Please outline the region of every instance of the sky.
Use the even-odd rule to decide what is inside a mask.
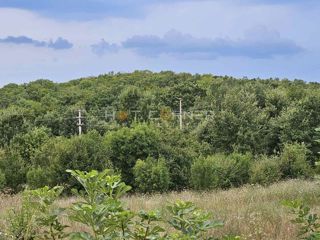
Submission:
[[[137,70],[165,71],[170,70],[177,72],[204,73],[252,78],[256,77],[265,78],[275,77],[292,79],[300,79],[311,82],[320,81],[320,0],[314,0],[40,0],[0,0],[0,87],[10,83],[24,83],[40,79],[47,79],[57,82],[62,82],[82,77],[94,76],[110,72],[130,72]]]

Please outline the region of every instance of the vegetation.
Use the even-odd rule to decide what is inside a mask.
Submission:
[[[216,155],[212,155],[204,159],[196,160],[192,167],[191,171],[191,175],[192,183],[195,189],[204,190],[211,189],[236,187],[248,182],[249,174],[249,168],[252,157],[248,154],[244,155],[242,154],[234,153],[227,156],[220,154]]]
[[[250,182],[254,184],[268,185],[281,179],[282,173],[281,174],[280,163],[278,157],[275,157],[261,156],[259,160],[253,162],[250,168]]]
[[[166,206],[179,201],[192,202],[198,207],[211,215],[215,219],[222,220],[225,226],[209,230],[206,236],[215,236],[219,238],[229,234],[238,235],[244,240],[292,240],[299,239],[298,235],[300,230],[300,225],[291,223],[297,216],[292,214],[290,209],[281,205],[284,199],[291,201],[298,199],[310,208],[310,214],[319,214],[319,182],[306,180],[288,180],[265,187],[248,185],[238,188],[230,189],[226,191],[194,192],[190,191],[176,192],[148,195],[130,194],[122,197],[121,201],[125,209],[129,209],[138,214],[141,210],[148,212],[158,209],[164,221],[169,221],[172,215],[167,211]],[[89,231],[88,227],[70,220],[66,215],[73,204],[82,200],[82,198],[74,197],[61,197],[53,203],[54,207],[66,209],[59,219],[63,225],[68,225],[69,227],[65,229],[67,233]],[[16,195],[0,195],[0,232],[7,228],[4,219],[8,216],[7,212],[13,208],[18,210],[21,206],[21,194]],[[161,227],[165,226],[160,221]],[[173,232],[170,227],[169,232]]]
[[[149,157],[145,161],[139,160],[136,163],[133,169],[134,175],[134,181],[137,187],[137,190],[144,193],[161,192],[165,192],[169,189],[170,181],[170,174],[165,162],[163,158],[157,160],[153,158]]]
[[[320,84],[276,79],[236,79],[229,77],[167,72],[154,73],[147,71],[137,71],[132,73],[111,73],[96,77],[84,78],[60,84],[45,80],[39,80],[23,85],[9,84],[0,89],[0,188],[10,192],[19,192],[27,186],[34,188],[61,185],[65,186],[65,193],[81,186],[64,170],[77,169],[83,171],[111,169],[121,175],[126,184],[133,186],[133,191],[149,192],[170,190],[227,188],[248,183],[269,184],[280,179],[297,178],[307,178],[314,175],[314,165],[318,158],[319,143],[314,140],[320,137],[316,129],[320,124]],[[173,112],[179,109],[179,98],[182,98],[183,116],[183,129],[179,130],[179,119]],[[82,109],[83,135],[77,136],[78,129],[76,117],[78,109]],[[143,185],[146,179],[150,180],[147,187]],[[153,182],[161,180],[161,184],[156,186]],[[152,169],[148,171],[143,171],[151,165]],[[203,168],[200,164],[205,164],[208,168]],[[269,167],[275,171],[268,171]]]
[[[280,162],[283,174],[287,177],[291,177],[295,178],[300,177],[307,177],[311,175],[311,168],[307,161],[307,149],[304,144],[300,145],[301,144],[286,144],[284,147],[283,152],[280,157]]]
[[[319,219],[316,213],[319,194],[318,183],[310,181],[319,171],[319,161],[320,84],[274,79],[236,79],[229,77],[167,72],[154,73],[147,71],[137,71],[129,74],[111,73],[95,77],[85,78],[59,84],[46,80],[39,80],[23,85],[10,84],[0,89],[0,192],[17,195],[1,195],[0,204],[0,223],[0,239],[140,239],[230,239],[260,240],[265,239],[319,239]],[[152,196],[127,196],[131,185],[135,194],[163,194]],[[78,109],[82,114],[81,122],[82,134],[78,136]],[[288,199],[285,203],[291,210],[287,211],[278,204],[284,199]],[[146,205],[138,206],[146,201],[153,206],[155,201],[158,211]],[[224,228],[222,222],[210,220],[212,215],[225,221]],[[176,114],[181,98],[183,112]],[[291,212],[295,217],[291,224],[287,212]],[[8,213],[6,205],[16,204]],[[209,211],[199,210],[195,204]],[[221,192],[233,187],[241,188]],[[79,170],[66,172],[67,168]],[[203,192],[192,193],[192,189]]]
[[[128,239],[143,240],[149,239],[160,240],[188,239],[192,240],[201,239],[213,239],[213,236],[207,238],[206,234],[210,229],[222,226],[222,222],[210,220],[210,214],[204,212],[196,207],[193,203],[189,202],[179,201],[171,205],[167,206],[167,211],[170,216],[169,220],[164,220],[160,212],[155,210],[146,212],[142,211],[136,213],[124,207],[120,199],[131,188],[121,181],[120,175],[110,175],[108,169],[100,173],[94,170],[89,172],[75,171],[70,171],[71,175],[82,185],[83,191],[77,192],[79,199],[66,211],[62,208],[57,208],[54,204],[58,197],[62,192],[62,187],[55,187],[51,189],[48,187],[32,190],[24,191],[21,207],[17,209],[12,209],[9,214],[5,230],[0,233],[7,239],[19,239],[23,240],[40,239],[78,239],[91,240],[114,239]],[[87,227],[87,231],[69,232],[64,230],[69,227],[62,224],[60,218],[63,212],[67,214],[70,221],[79,223]],[[237,239],[239,238],[227,236],[222,239]],[[170,226],[175,230],[169,233]]]
[[[298,236],[300,239],[309,240],[316,240],[320,239],[320,220],[317,214],[313,213],[310,213],[310,207],[309,207],[300,201],[296,200],[292,200],[294,201],[284,201],[283,204],[291,209],[291,213],[296,215],[296,218],[292,220],[292,222],[300,226]]]

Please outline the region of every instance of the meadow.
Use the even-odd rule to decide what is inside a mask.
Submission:
[[[298,239],[296,236],[298,228],[289,221],[293,218],[286,207],[282,206],[281,201],[286,200],[301,199],[310,206],[313,212],[320,213],[320,205],[319,201],[320,193],[319,181],[293,180],[287,181],[279,182],[267,187],[263,187],[255,185],[249,185],[224,191],[223,190],[204,192],[185,191],[179,192],[172,192],[163,194],[145,195],[133,194],[122,198],[126,206],[132,210],[137,212],[141,209],[147,210],[154,209],[164,210],[164,206],[179,199],[193,202],[199,207],[211,213],[215,219],[224,220],[225,226],[214,230],[215,235],[235,234],[241,236],[241,239],[252,240],[289,240]],[[11,208],[18,208],[20,201],[20,194],[15,195],[1,195],[0,200],[0,226],[4,227],[4,218],[7,212]],[[85,230],[85,227],[79,224],[69,222],[66,217],[63,222],[70,226],[70,230]],[[65,207],[69,206],[77,199],[72,198],[63,198],[58,201],[58,205]]]

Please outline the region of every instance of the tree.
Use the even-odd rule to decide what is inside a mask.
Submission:
[[[106,150],[103,143],[103,138],[96,132],[89,132],[88,134],[84,134],[80,136],[76,136],[69,139],[59,137],[52,139],[42,146],[33,159],[33,165],[35,168],[40,167],[43,171],[47,173],[49,183],[53,185],[60,184],[68,184],[70,188],[77,187],[72,179],[66,172],[67,169],[77,168],[83,171],[88,171],[94,169],[101,170],[112,167],[108,159]],[[32,174],[36,176],[42,177],[42,174],[38,175]],[[37,181],[34,176],[32,181]]]
[[[19,133],[23,133],[27,131],[28,128],[27,123],[26,113],[25,109],[20,108],[16,107],[11,107],[1,110],[0,108],[0,147],[5,147],[3,146],[8,145],[15,135]]]
[[[149,156],[158,157],[159,153],[159,140],[160,142],[159,130],[154,127],[155,126],[144,124],[139,124],[129,128],[125,127],[116,131],[110,132],[106,134],[105,138],[104,143],[108,152],[108,157],[111,161],[113,165],[116,170],[120,171],[124,181],[129,184],[134,185],[132,168],[135,166],[137,160],[140,159],[144,160]]]
[[[223,152],[230,153],[236,150],[242,152],[250,151],[254,153],[261,153],[268,151],[269,141],[268,119],[266,114],[262,109],[258,108],[256,96],[244,89],[238,90],[227,93],[221,105],[221,111],[215,112],[213,116],[201,124],[197,130],[200,141],[206,142],[210,144],[213,152]]]
[[[49,140],[50,134],[50,130],[46,128],[42,127],[38,128],[38,126],[27,133],[23,134],[18,134],[13,137],[11,144],[11,148],[15,149],[20,155],[24,161],[26,161],[29,165],[31,162],[31,158],[33,158],[36,152],[45,142]]]
[[[160,156],[162,156],[165,160],[170,173],[170,177],[171,181],[170,188],[172,190],[181,190],[189,187],[190,183],[190,173],[191,167],[193,160],[201,154],[206,155],[207,149],[205,148],[197,141],[196,136],[190,133],[181,131],[181,130],[173,127],[167,126],[162,126],[161,131],[159,145]]]
[[[5,182],[5,186],[11,189],[15,192],[21,191],[23,188],[26,182],[26,178],[27,168],[26,164],[23,160],[18,152],[14,151],[11,150],[7,148],[6,150],[1,153],[0,154],[0,170],[4,176]]]

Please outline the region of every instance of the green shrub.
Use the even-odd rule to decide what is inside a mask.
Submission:
[[[164,192],[168,190],[170,182],[170,175],[164,159],[161,158],[157,160],[149,156],[145,161],[141,160],[137,161],[133,169],[134,176],[135,180],[135,185],[138,191],[145,193],[158,192]]]
[[[27,126],[24,115],[25,114],[27,113],[28,109],[22,107],[14,106],[14,104],[13,104],[9,107],[0,109],[0,147],[4,147],[8,145],[12,139],[17,133],[21,133],[25,132],[28,127]],[[1,98],[3,97],[2,95]]]
[[[16,192],[20,191],[24,188],[23,187],[26,182],[26,176],[27,168],[26,164],[19,154],[15,151],[9,150],[11,149],[6,149],[5,154],[1,155],[0,156],[0,169],[5,176],[6,182],[6,186]]]
[[[22,202],[19,208],[10,210],[7,219],[7,229],[5,229],[5,234],[10,237],[10,239],[26,240],[37,239],[62,239],[68,236],[63,230],[67,227],[60,223],[58,219],[64,209],[58,208],[54,203],[63,191],[62,187],[57,186],[53,188],[46,187],[33,190],[27,190],[22,193]]]
[[[253,162],[250,168],[250,182],[255,184],[268,185],[277,181],[280,180],[281,176],[281,172],[279,158],[277,157],[272,157],[262,156],[261,159],[257,160],[258,161]]]
[[[307,156],[308,150],[304,144],[292,143],[294,144],[285,144],[282,152],[280,156],[281,170],[284,178],[289,178],[310,177],[314,174],[312,174],[312,169],[310,165],[307,160]]]
[[[191,168],[191,184],[194,189],[201,190],[208,190],[214,188],[213,184],[215,176],[213,175],[215,174],[214,169],[214,163],[219,157],[223,158],[226,156],[222,155],[215,155],[205,158],[200,158],[196,160],[193,164]]]
[[[192,186],[196,189],[200,190],[204,190],[218,188],[226,188],[239,186],[248,182],[249,178],[249,171],[248,171],[252,158],[251,154],[244,154],[234,153],[227,156],[222,154],[218,154],[212,155],[204,159],[202,158],[196,160],[192,166],[191,171],[191,178]]]
[[[160,154],[166,161],[167,166],[170,172],[170,190],[180,191],[189,187],[190,183],[191,167],[193,160],[198,157],[200,152],[203,153],[202,148],[200,151],[200,144],[193,135],[176,128],[167,126],[161,128],[161,138],[159,142],[160,148]]]
[[[4,188],[6,184],[6,180],[5,175],[0,168],[0,191]]]
[[[50,174],[48,170],[40,167],[36,167],[38,168],[33,168],[28,171],[27,176],[27,185],[32,189],[48,186],[52,185],[50,179],[53,177],[50,177]]]
[[[11,142],[11,148],[12,148],[19,153],[19,154],[26,162],[30,163],[31,158],[35,155],[36,151],[49,139],[50,135],[50,130],[44,127],[35,127],[35,128],[31,130],[24,134],[23,133],[15,135]]]
[[[53,138],[46,142],[35,155],[35,156],[32,160],[33,165],[41,167],[47,173],[48,182],[52,185],[60,185],[64,184],[68,186],[65,190],[67,191],[75,187],[81,187],[70,175],[66,173],[66,169],[74,169],[76,168],[83,171],[89,171],[93,169],[101,170],[111,166],[107,157],[107,153],[102,141],[104,140],[95,130],[86,134],[79,136],[75,136],[68,139],[60,137]],[[34,170],[30,173],[29,180],[36,181],[37,178],[42,178],[42,173],[38,171],[37,175]]]
[[[134,216],[133,212],[124,208],[119,198],[132,188],[121,182],[121,175],[114,175],[110,176],[110,171],[106,170],[100,173],[96,171],[85,172],[68,170],[75,179],[83,186],[84,192],[80,192],[77,194],[84,200],[74,203],[71,208],[70,215],[70,220],[86,225],[91,230],[87,232],[76,232],[72,233],[72,239],[108,239],[127,239],[129,231],[129,226],[133,223],[132,219]]]
[[[242,154],[238,153],[232,153],[232,154],[228,156],[229,161],[230,165],[229,166],[229,171],[227,167],[227,169],[226,173],[230,172],[229,173],[230,186],[227,185],[226,187],[236,187],[248,183],[249,179],[249,169],[253,159],[253,157],[251,153]]]
[[[302,202],[298,200],[295,200],[291,201],[287,200],[283,202],[283,205],[289,207],[290,211],[295,217],[296,218],[290,221],[295,224],[299,227],[298,235],[296,236],[300,239],[307,240],[319,240],[320,238],[320,220],[319,216],[315,213],[312,213],[310,207],[306,205]]]
[[[107,149],[107,156],[111,161],[115,169],[119,170],[124,181],[128,184],[134,186],[133,166],[134,167],[138,159],[146,159],[148,156],[157,157],[159,152],[159,141],[160,143],[159,134],[159,129],[158,129],[151,125],[143,124],[138,124],[130,128],[125,127],[115,131],[113,131],[106,134],[104,144]]]
[[[210,221],[210,214],[206,213],[199,209],[191,202],[178,201],[174,204],[166,207],[173,220],[169,220],[169,224],[176,230],[180,231],[192,239],[204,239],[204,233],[210,229],[218,227],[223,226],[223,223],[219,221]],[[184,237],[180,239],[185,239]],[[213,238],[208,238],[211,239]]]

